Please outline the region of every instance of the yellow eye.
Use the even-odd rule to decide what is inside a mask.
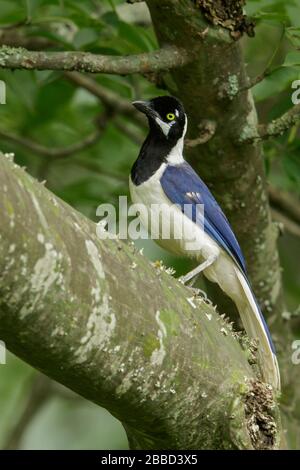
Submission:
[[[166,116],[166,117],[169,121],[173,121],[175,119],[175,115],[172,113],[168,113]]]

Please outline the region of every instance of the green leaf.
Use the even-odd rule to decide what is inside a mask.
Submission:
[[[74,38],[73,43],[76,49],[80,49],[86,47],[86,46],[96,42],[98,40],[99,36],[99,31],[98,33],[95,29],[89,28],[81,28],[76,34]]]
[[[293,154],[288,153],[285,157],[283,161],[283,165],[287,175],[291,181],[295,184],[295,189],[300,190],[300,160],[299,153]]]
[[[56,80],[55,82],[52,82],[46,86],[41,87],[38,91],[38,94],[36,102],[36,115],[38,120],[42,120],[44,122],[47,120],[54,119],[57,114],[71,99],[75,91],[74,87],[70,84],[64,81],[60,80]]]
[[[7,431],[12,429],[12,426],[17,422],[26,401],[27,394],[30,388],[31,381],[35,374],[34,370],[11,354],[7,354],[7,365],[0,365],[0,412],[1,416],[0,439],[1,449],[7,437]]]
[[[284,22],[288,21],[288,17],[285,13],[281,12],[275,12],[261,11],[254,15],[254,19],[261,20],[266,20],[280,22]]]
[[[111,75],[101,74],[98,79],[99,83],[111,90],[130,100],[131,99],[133,99],[133,93],[132,86],[129,81],[123,79],[123,78],[116,75]]]
[[[118,27],[119,37],[126,40],[134,48],[133,51],[139,52],[148,51],[153,49],[152,45],[149,41],[149,38],[145,34],[143,29],[127,23],[120,21]]]
[[[119,20],[118,15],[113,11],[109,11],[102,15],[102,19],[105,23],[110,25],[116,27],[118,26]]]
[[[38,26],[34,28],[34,31],[29,35],[34,36],[43,37],[53,41],[54,45],[56,42],[59,46],[63,46],[67,49],[72,50],[74,49],[73,44],[71,41],[67,40],[65,36],[62,36],[62,34],[59,34],[54,31],[48,30]]]
[[[20,102],[21,105],[27,108],[27,112],[32,113],[34,108],[34,103],[37,93],[37,89],[35,81],[35,75],[33,71],[16,70],[13,74],[11,73],[7,82],[8,86],[7,94],[9,102],[11,99],[11,95],[13,95],[13,98]]]
[[[288,53],[283,64],[281,65],[284,67],[291,67],[300,66],[300,51],[293,51]]]
[[[299,70],[295,67],[280,67],[275,70],[261,82],[256,85],[253,89],[253,92],[256,102],[276,97],[280,93],[288,89],[292,91],[291,87],[291,83],[295,80],[299,78]]]
[[[292,5],[294,4],[294,0],[272,0],[272,2],[269,1],[271,0],[248,0],[246,6],[246,8],[248,15],[253,16],[257,16],[264,13],[268,13],[268,9],[272,11],[278,12],[279,11],[285,11],[288,4]]]
[[[285,34],[286,32],[286,37],[290,40],[294,47],[299,48],[300,48],[300,28],[296,27],[288,27],[290,28],[286,28]]]
[[[11,1],[9,1],[1,0],[1,11],[0,26],[4,25],[17,23],[26,20],[26,8],[23,7]]]
[[[26,0],[26,4],[27,16],[27,20],[30,21],[36,12],[36,11],[42,2],[41,0]]]

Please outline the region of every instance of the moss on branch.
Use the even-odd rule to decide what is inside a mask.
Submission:
[[[0,155],[0,217],[0,336],[10,350],[39,370],[88,399],[103,406],[124,423],[133,447],[148,449],[253,448],[257,445],[247,426],[247,398],[253,388],[254,372],[247,360],[247,352],[241,348],[239,337],[218,313],[201,298],[195,299],[189,291],[162,269],[157,269],[130,244],[117,240],[100,240],[96,235],[96,225],[57,198],[12,161],[10,156]],[[263,426],[256,431],[256,442],[268,442],[267,448],[276,447],[278,419],[269,413],[267,418],[273,422],[273,438],[266,441],[257,437],[257,433],[265,433]]]
[[[192,60],[192,56],[183,48],[179,48],[172,46],[168,46],[156,51],[126,56],[114,56],[94,54],[88,52],[68,51],[30,51],[24,48],[20,48],[5,46],[0,47],[0,68],[5,68],[13,70],[17,69],[38,70],[46,70],[77,71],[95,73],[104,73],[124,75],[128,74],[156,72],[182,66]]]

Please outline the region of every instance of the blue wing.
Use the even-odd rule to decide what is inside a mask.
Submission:
[[[178,204],[183,212],[185,204],[193,204],[193,209],[190,214],[186,214],[196,223],[196,204],[204,204],[204,231],[223,248],[237,263],[243,272],[246,274],[246,270],[245,261],[240,247],[227,219],[208,188],[189,164],[185,161],[182,165],[168,165],[160,180],[163,189],[166,195],[173,204]]]

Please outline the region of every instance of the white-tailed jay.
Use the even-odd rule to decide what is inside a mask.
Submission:
[[[148,219],[155,224],[162,219],[153,216],[162,204],[168,205],[175,222],[185,226],[194,236],[177,238],[171,235],[168,239],[159,236],[158,243],[170,252],[196,259],[199,264],[194,270],[182,277],[182,282],[188,282],[202,271],[209,280],[218,284],[221,288],[235,303],[248,336],[258,341],[259,361],[264,380],[278,390],[280,389],[280,376],[274,346],[267,326],[257,301],[253,293],[247,276],[244,258],[240,247],[227,219],[208,188],[188,163],[183,158],[184,137],[187,129],[187,116],[181,103],[175,97],[163,96],[147,101],[136,101],[132,104],[147,116],[149,124],[149,133],[131,170],[130,183],[130,191],[133,203],[142,203],[147,209],[147,221],[144,210],[141,214],[142,221],[148,228]],[[198,204],[204,205],[204,230],[197,222],[196,211],[191,211],[187,216],[184,210],[186,203],[194,207]],[[197,240],[197,249],[191,249],[190,241],[195,236]],[[161,226],[154,229],[161,234]]]

